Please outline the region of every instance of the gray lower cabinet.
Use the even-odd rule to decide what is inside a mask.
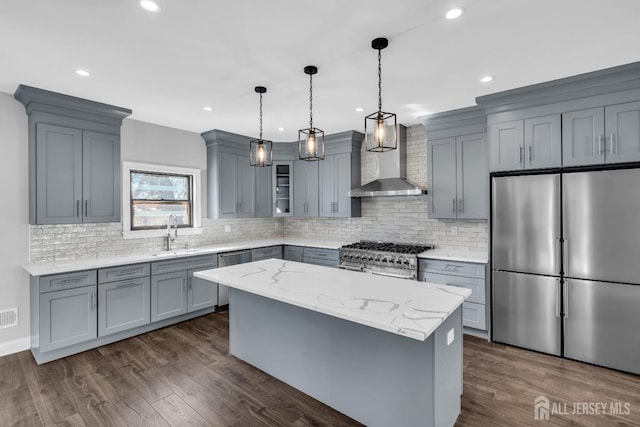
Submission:
[[[284,248],[284,259],[286,260],[298,262],[304,262],[304,248],[299,246],[285,245]]]
[[[186,271],[175,272],[151,276],[151,321],[157,321],[187,313],[187,280],[188,276]]]
[[[559,113],[551,115],[492,124],[488,126],[489,138],[489,166],[491,172],[556,167],[562,166],[561,117]]]
[[[332,249],[309,247],[303,247],[303,262],[313,264],[331,267],[338,267],[339,261],[339,255],[337,249]]]
[[[563,113],[562,120],[563,161],[565,166],[576,166],[608,163],[616,163],[640,161],[640,101]]]
[[[486,168],[486,133],[473,134],[439,139],[428,141],[428,164],[430,188],[428,214],[430,218],[471,219],[484,219],[488,217],[488,176]]]
[[[194,273],[203,269],[188,270],[187,303],[187,312],[191,312],[207,308],[215,307],[218,303],[218,286],[209,281],[195,277],[194,278]]]
[[[318,161],[308,161],[298,160],[294,161],[293,172],[293,178],[295,182],[293,202],[293,214],[297,217],[317,217],[319,212],[319,189],[318,185],[319,169]]]
[[[256,261],[275,258],[276,259],[283,259],[283,249],[282,245],[259,248],[252,249],[252,254],[251,261]]]
[[[420,281],[432,283],[463,287],[471,290],[472,294],[463,304],[463,326],[483,331],[488,330],[487,313],[486,305],[488,300],[488,294],[486,284],[486,264],[481,264],[453,261],[449,261],[426,259],[419,259],[419,273]]]
[[[150,323],[150,277],[143,277],[98,284],[98,299],[99,303],[98,316],[98,336],[103,336],[140,326]]]

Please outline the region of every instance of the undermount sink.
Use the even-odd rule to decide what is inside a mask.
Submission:
[[[181,249],[183,250],[165,251],[152,254],[150,254],[154,257],[163,257],[176,256],[198,252],[198,250],[196,249]]]

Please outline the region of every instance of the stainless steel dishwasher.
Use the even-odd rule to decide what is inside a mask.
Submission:
[[[234,265],[251,262],[252,260],[252,254],[250,250],[245,251],[226,252],[218,255],[218,268],[222,267]],[[229,303],[229,287],[218,284],[218,307],[220,308],[227,307]]]

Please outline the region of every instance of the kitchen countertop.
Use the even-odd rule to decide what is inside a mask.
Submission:
[[[197,277],[268,298],[354,322],[421,341],[425,340],[471,295],[471,289],[380,276],[284,260],[270,259],[244,264],[207,270],[193,273]]]
[[[109,267],[139,263],[159,261],[170,259],[201,255],[212,254],[277,245],[289,245],[332,249],[336,249],[347,243],[321,240],[289,238],[276,238],[274,239],[251,240],[228,242],[185,249],[177,249],[173,251],[162,251],[150,253],[127,254],[103,257],[98,257],[23,265],[23,269],[33,276],[38,276]]]
[[[419,258],[466,262],[485,264],[488,263],[488,254],[477,252],[456,251],[444,249],[433,249],[424,252],[418,255]]]

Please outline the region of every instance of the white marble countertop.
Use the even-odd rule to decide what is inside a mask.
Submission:
[[[488,256],[486,253],[478,252],[474,252],[456,251],[444,249],[433,249],[424,252],[418,255],[419,258],[466,262],[486,264],[488,262]]]
[[[337,249],[348,242],[340,242],[308,239],[286,238],[237,241],[184,249],[177,249],[173,251],[163,251],[148,253],[127,254],[104,257],[83,258],[83,259],[32,264],[23,264],[23,269],[33,276],[38,276],[101,268],[138,263],[159,261],[176,258],[210,254],[278,245],[290,245],[331,249]]]
[[[426,340],[446,318],[458,308],[471,293],[470,289],[381,276],[283,260],[271,259],[250,263],[196,272],[195,276],[268,298],[422,341]]]

